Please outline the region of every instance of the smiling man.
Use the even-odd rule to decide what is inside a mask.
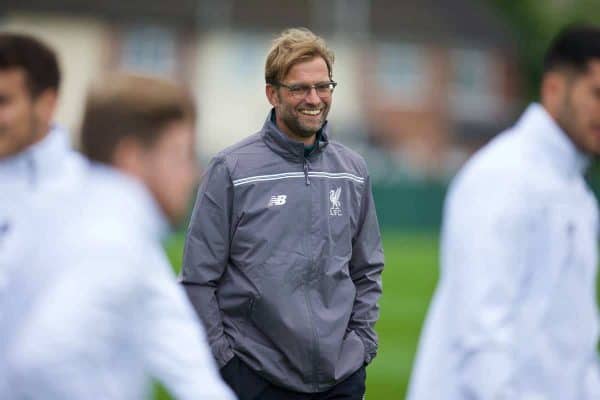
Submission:
[[[412,400],[508,399],[587,400],[600,399],[600,372],[597,355],[599,325],[596,295],[598,232],[598,205],[584,178],[587,165],[600,155],[600,26],[573,26],[559,33],[546,53],[540,93],[541,104],[531,104],[516,125],[493,140],[470,160],[452,183],[445,205],[441,252],[441,277],[424,328],[408,398]]]
[[[376,355],[377,341],[374,325],[378,317],[377,301],[381,293],[383,254],[367,169],[361,156],[328,138],[327,118],[336,84],[332,79],[333,55],[321,38],[304,29],[289,29],[276,39],[267,58],[265,72],[267,98],[273,107],[261,131],[218,154],[212,161],[201,184],[187,235],[181,279],[196,310],[206,327],[210,344],[223,376],[242,400],[261,399],[361,399],[365,391],[365,367]]]

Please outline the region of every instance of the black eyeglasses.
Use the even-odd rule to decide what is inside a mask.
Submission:
[[[330,97],[334,90],[337,85],[337,82],[332,81],[328,82],[319,83],[312,85],[301,84],[293,85],[288,85],[281,83],[275,83],[272,85],[283,87],[287,89],[294,98],[300,99],[304,98],[308,95],[313,87],[316,91],[317,95],[322,98],[326,98]]]

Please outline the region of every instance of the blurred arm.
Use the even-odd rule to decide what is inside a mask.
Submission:
[[[220,159],[214,159],[210,165],[200,186],[187,234],[184,251],[181,281],[192,304],[198,316],[203,322],[213,354],[217,361],[219,367],[223,367],[234,355],[231,346],[224,333],[220,310],[215,293],[218,282],[225,270],[229,256],[232,200],[232,184],[224,161]]]
[[[349,325],[349,329],[354,330],[365,344],[365,362],[369,363],[375,356],[377,351],[377,335],[373,327],[379,316],[379,310],[377,302],[382,292],[381,274],[384,266],[384,261],[379,228],[369,178],[367,177],[364,189],[357,235],[353,240],[352,255],[350,262],[350,273],[356,288],[356,295]]]
[[[186,300],[185,295],[174,279],[160,249],[118,246],[80,255],[72,260],[72,266],[53,279],[28,317],[15,344],[11,358],[12,383],[18,386],[16,391],[26,397],[39,398],[41,392],[47,399],[80,398],[93,398],[99,394],[117,390],[121,393],[139,393],[143,388],[139,377],[149,375],[163,382],[178,399],[190,399],[233,400],[233,396],[218,376],[217,369],[205,343],[202,330]],[[123,366],[129,366],[133,370],[125,372]],[[142,257],[128,256],[142,253]]]
[[[144,312],[139,314],[140,327],[138,334],[142,335],[141,351],[145,359],[151,375],[161,381],[177,399],[185,400],[190,399],[233,400],[234,396],[220,378],[216,365],[205,341],[204,332],[200,323],[196,318],[183,290],[176,282],[165,259],[154,269],[145,273],[145,285],[143,295],[138,298]]]
[[[103,244],[97,252],[75,250],[71,248],[72,254],[67,255],[59,251],[58,257],[48,257],[48,253],[41,252],[45,256],[32,264],[37,272],[41,267],[54,270],[44,276],[45,282],[36,295],[36,301],[23,317],[8,358],[9,381],[19,398],[40,398],[41,394],[47,399],[86,398],[105,392],[105,388],[97,386],[106,384],[106,361],[116,353],[115,341],[123,337],[124,322],[131,323],[128,315],[131,311],[127,299],[131,297],[131,259],[128,252],[117,246]],[[122,392],[135,386],[138,382],[130,382],[128,386],[119,388]],[[120,360],[129,356],[124,354]]]

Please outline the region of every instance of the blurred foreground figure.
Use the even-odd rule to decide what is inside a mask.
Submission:
[[[34,301],[33,296],[23,296],[8,289],[10,281],[15,273],[24,273],[23,257],[35,243],[44,240],[40,234],[40,221],[29,223],[37,204],[43,204],[53,197],[71,191],[81,179],[86,163],[82,157],[70,149],[66,132],[51,122],[56,106],[61,76],[56,55],[49,47],[35,38],[25,35],[0,31],[0,398],[9,398],[3,395],[6,387],[5,354],[10,345],[10,337],[16,333],[20,314],[24,313]]]
[[[202,329],[181,288],[177,285],[160,242],[170,223],[184,216],[196,176],[193,105],[181,89],[170,83],[149,78],[129,76],[116,76],[101,83],[90,92],[84,115],[81,140],[83,152],[93,163],[80,185],[80,196],[72,199],[62,198],[47,207],[46,225],[53,228],[31,262],[27,264],[27,273],[33,279],[46,276],[45,283],[36,295],[37,301],[20,325],[20,331],[12,339],[8,353],[8,382],[13,391],[10,399],[141,399],[148,396],[149,378],[159,379],[177,399],[233,399],[233,395],[221,380],[205,340]],[[48,273],[55,265],[57,273]]]
[[[367,168],[361,156],[328,138],[326,119],[333,100],[333,56],[323,39],[304,29],[289,29],[275,39],[265,66],[266,95],[272,107],[260,132],[225,150],[213,159],[200,187],[186,240],[182,281],[197,312],[207,327],[209,341],[223,376],[242,400],[297,400],[362,399],[365,389],[365,366],[376,356],[377,340],[374,325],[379,315],[377,302],[380,295],[383,258],[379,231]]]
[[[19,215],[30,212],[30,201],[42,201],[54,193],[70,188],[78,181],[85,164],[82,157],[70,149],[66,132],[51,122],[56,106],[61,77],[56,56],[50,48],[35,38],[20,34],[0,32],[0,297],[6,282],[8,271],[15,264],[9,258],[17,248],[35,237],[34,232],[26,231],[19,222]],[[3,314],[0,308],[0,323]]]
[[[572,27],[564,30],[555,39],[546,54],[541,89],[541,104],[531,104],[516,125],[493,140],[470,160],[452,183],[445,205],[441,250],[441,276],[424,329],[409,393],[410,400],[464,399],[577,400],[600,399],[600,380],[596,347],[598,336],[598,314],[595,295],[598,237],[598,206],[583,176],[593,158],[600,155],[600,27]]]

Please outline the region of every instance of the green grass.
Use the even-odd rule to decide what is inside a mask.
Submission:
[[[422,322],[437,279],[438,241],[437,234],[427,233],[400,233],[387,231],[383,234],[386,264],[383,279],[384,291],[380,302],[381,310],[380,319],[376,327],[380,340],[378,356],[367,369],[368,380],[366,398],[374,400],[403,400],[408,382]],[[179,235],[173,237],[166,245],[170,259],[177,273],[181,265],[183,237]],[[167,399],[168,396],[163,388],[157,386],[155,399]]]
[[[392,232],[385,232],[383,237],[386,264],[383,276],[383,294],[380,302],[381,310],[380,319],[376,326],[380,341],[378,356],[368,369],[367,398],[378,400],[390,400],[403,399],[409,379],[422,322],[437,279],[438,242],[437,235],[424,233],[418,234],[404,234]]]

